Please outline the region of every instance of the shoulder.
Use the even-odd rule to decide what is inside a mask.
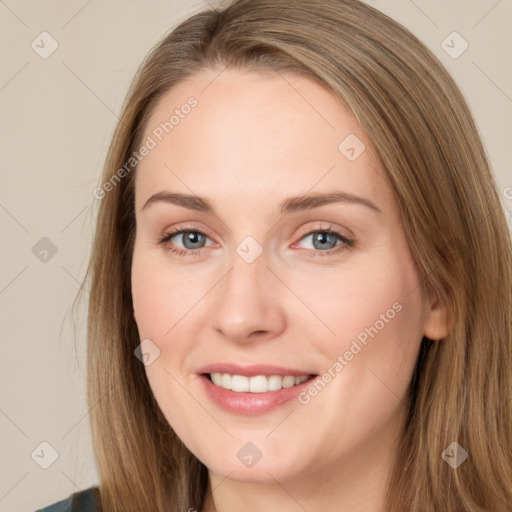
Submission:
[[[35,512],[101,512],[101,506],[99,488],[96,486],[72,494],[67,498],[45,507],[46,508],[39,509]]]

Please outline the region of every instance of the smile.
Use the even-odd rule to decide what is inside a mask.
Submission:
[[[283,375],[272,374],[268,375],[254,374],[250,376],[231,373],[210,372],[201,374],[200,382],[205,393],[216,405],[228,412],[240,415],[253,416],[264,414],[269,412],[288,403],[298,403],[294,399],[318,376],[313,374]],[[215,379],[216,383],[211,379]]]
[[[258,375],[249,377],[242,375],[215,372],[207,374],[214,385],[218,387],[236,392],[264,393],[268,392],[277,391],[284,388],[288,388],[299,385],[309,379],[309,375],[296,376],[288,375],[284,376],[276,375],[267,376],[263,375]]]

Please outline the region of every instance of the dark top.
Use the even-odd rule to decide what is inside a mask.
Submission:
[[[96,486],[72,494],[67,498],[50,505],[42,509],[35,510],[37,512],[101,512],[100,496],[98,487]]]

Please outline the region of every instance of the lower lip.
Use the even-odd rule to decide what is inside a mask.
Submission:
[[[214,385],[204,374],[200,376],[207,395],[220,407],[229,412],[250,416],[254,416],[269,412],[288,402],[294,398],[309,385],[314,377],[312,377],[301,384],[275,391],[261,393],[241,392],[237,392]]]

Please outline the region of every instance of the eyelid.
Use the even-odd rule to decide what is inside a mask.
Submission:
[[[338,234],[342,236],[348,240],[355,238],[353,234],[347,234],[343,233],[343,229],[339,228],[332,224],[324,221],[322,224],[313,226],[301,228],[297,236],[299,241],[307,235],[309,235],[315,232],[332,232]]]
[[[159,239],[166,235],[171,234],[175,235],[185,231],[197,232],[202,234],[207,237],[211,240],[214,241],[216,237],[213,237],[211,232],[208,228],[201,226],[197,226],[192,224],[184,223],[179,223],[170,227],[161,230],[161,234],[157,234],[157,239]],[[219,237],[219,239],[223,239]]]
[[[180,255],[200,255],[202,250],[213,245],[218,245],[210,235],[207,230],[190,225],[191,224],[182,226],[179,224],[168,229],[164,230],[164,234],[157,237],[156,243],[172,253],[176,253]],[[320,256],[330,256],[356,245],[355,237],[352,235],[344,235],[343,230],[325,221],[320,225],[301,228],[296,236],[296,241],[290,246],[293,248],[304,238],[315,233],[322,232],[329,233],[338,238],[341,243],[333,248],[323,251],[312,249],[300,249],[306,252],[310,257]],[[168,242],[176,236],[185,232],[195,232],[204,236],[213,242],[214,244],[196,249],[178,249],[169,247]]]
[[[171,228],[165,229],[163,233],[156,236],[156,244],[166,246],[170,240],[176,236],[181,235],[186,232],[191,232],[198,233],[202,235],[213,242],[213,244],[195,250],[189,249],[176,249],[179,251],[197,252],[207,247],[211,247],[213,245],[218,245],[205,229],[190,226],[174,226]]]

